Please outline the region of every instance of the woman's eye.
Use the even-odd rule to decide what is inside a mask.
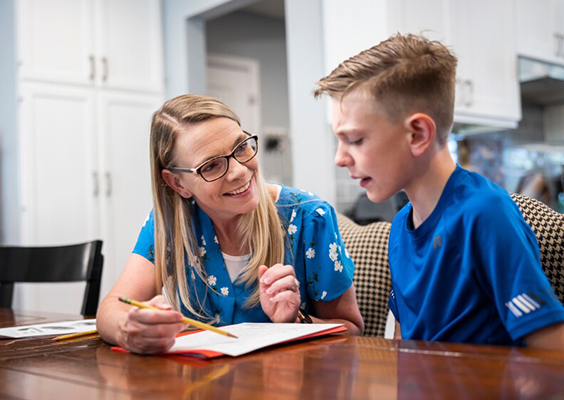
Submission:
[[[220,163],[217,161],[211,161],[203,166],[202,168],[202,172],[211,172],[219,168]]]
[[[246,143],[243,143],[237,147],[236,152],[238,154],[243,154],[247,151],[248,143],[244,142]]]
[[[350,145],[360,145],[362,143],[363,139],[351,140],[350,138],[348,141],[349,146]]]

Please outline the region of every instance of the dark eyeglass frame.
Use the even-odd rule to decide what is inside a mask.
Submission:
[[[229,166],[230,158],[233,158],[242,165],[252,160],[258,153],[258,135],[252,135],[246,131],[242,131],[249,136],[240,142],[235,146],[230,154],[221,156],[217,156],[207,160],[198,166],[194,168],[187,168],[171,167],[167,168],[168,170],[182,172],[199,174],[198,175],[207,182],[212,182],[217,180],[223,177],[229,170]],[[219,159],[226,159],[227,163],[227,166],[224,172],[219,176],[213,179],[206,179],[203,175],[201,171],[203,167],[209,163]],[[255,139],[256,146],[256,150],[254,155],[250,158],[244,161],[237,160],[235,153],[240,146],[249,141]]]

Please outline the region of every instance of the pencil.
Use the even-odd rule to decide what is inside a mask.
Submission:
[[[87,331],[71,334],[66,335],[58,336],[52,339],[52,340],[56,341],[81,337],[86,336],[97,334],[98,334],[97,330],[90,330],[88,331]]]
[[[199,321],[183,316],[182,321],[183,322],[205,330],[208,330],[229,337],[238,338],[238,337],[228,332],[222,330],[215,327]],[[153,309],[160,310],[162,309],[152,306],[133,300],[120,296],[119,300],[127,304],[133,305],[140,308]]]

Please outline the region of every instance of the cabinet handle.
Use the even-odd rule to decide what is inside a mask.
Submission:
[[[554,33],[554,38],[555,56],[564,58],[564,35],[556,33]]]
[[[465,81],[468,91],[466,99],[465,104],[467,107],[471,107],[473,105],[474,95],[474,86],[472,81],[470,80]]]
[[[110,172],[106,172],[105,177],[106,175],[106,197],[110,197],[112,194],[112,183],[111,176]]]
[[[460,79],[456,79],[455,90],[455,97],[456,105],[461,105],[465,102],[463,102],[464,96],[464,90],[463,92],[464,87],[463,83],[465,82]]]
[[[102,57],[103,73],[102,79],[104,83],[105,82],[106,82],[108,78],[108,61],[106,57]]]
[[[94,185],[93,196],[96,197],[99,195],[99,180],[97,171],[92,173],[93,177],[93,181]]]
[[[95,78],[95,59],[93,55],[91,55],[89,56],[90,66],[90,74],[89,79],[93,81]]]

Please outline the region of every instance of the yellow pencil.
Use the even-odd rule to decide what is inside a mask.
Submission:
[[[234,335],[210,325],[187,317],[183,317],[182,320],[183,322],[205,330],[209,330],[216,333],[230,337],[239,338]],[[152,306],[133,300],[120,296],[119,300],[127,304],[136,306],[140,308],[153,309],[160,310],[159,308]]]
[[[93,334],[98,334],[97,330],[90,330],[88,331],[71,334],[59,336],[58,336],[52,339],[55,341],[76,338],[84,336],[95,335]]]

